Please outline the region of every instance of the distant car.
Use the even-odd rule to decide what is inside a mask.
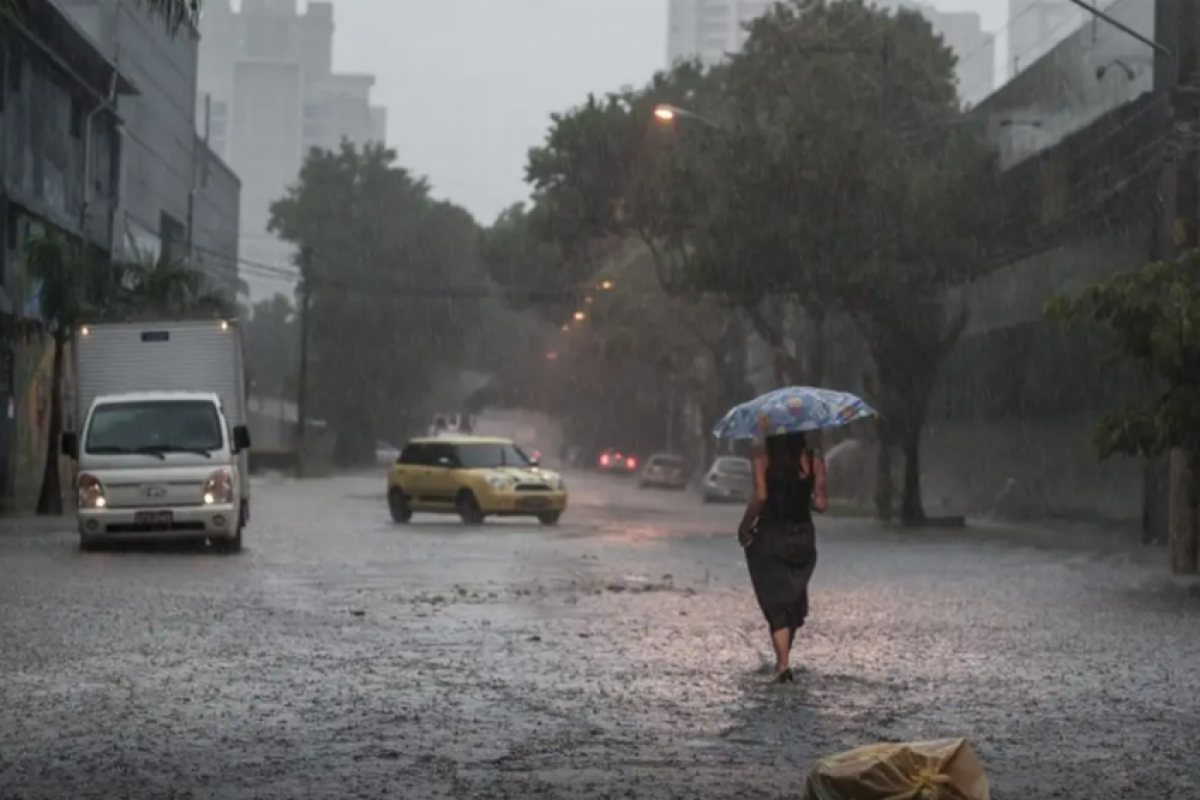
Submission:
[[[596,467],[602,472],[613,474],[631,475],[636,473],[640,462],[635,456],[623,454],[619,451],[607,450],[600,454]]]
[[[400,455],[400,450],[388,442],[380,441],[376,443],[376,461],[378,465],[394,464]]]
[[[723,502],[743,502],[748,500],[753,490],[753,483],[751,462],[747,458],[728,456],[717,457],[702,481],[702,494],[704,503]]]
[[[686,488],[688,482],[685,469],[685,462],[681,456],[663,453],[654,455],[647,461],[639,479],[639,488],[662,488],[682,490]]]
[[[477,525],[487,517],[529,516],[537,518],[543,525],[556,525],[569,503],[566,483],[558,473],[538,468],[520,448],[508,439],[461,436],[442,436],[415,439],[409,442],[388,475],[388,507],[396,523],[407,523],[414,513],[457,514],[466,524]]]

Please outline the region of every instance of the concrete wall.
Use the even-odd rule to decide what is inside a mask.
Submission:
[[[208,149],[202,140],[198,140],[196,145],[201,155],[200,178],[193,209],[193,260],[202,269],[214,286],[233,299],[237,297],[239,276],[239,224],[241,183],[238,177],[228,165]]]
[[[1104,342],[1095,333],[1063,331],[1044,319],[1042,309],[1047,298],[1142,265],[1147,259],[1152,229],[1146,224],[1134,224],[1103,236],[1056,248],[1008,266],[954,293],[953,302],[965,303],[972,313],[971,326],[943,368],[931,407],[924,452],[928,498],[970,512],[988,511],[1009,478],[1017,481],[1040,513],[1092,518],[1136,519],[1141,514],[1142,480],[1141,463],[1121,457],[1100,465],[1089,443],[1091,429],[1103,412],[1132,397],[1141,386],[1137,376],[1103,364]]]
[[[992,138],[999,148],[1003,166],[1007,168],[1049,149],[1111,111],[1154,89],[1154,51],[1131,36],[1099,20],[1091,20],[1063,40],[1058,46],[1021,72],[978,106],[975,112],[988,120]],[[1154,38],[1156,9],[1155,0],[1119,0],[1106,9],[1107,13],[1146,37]],[[1098,78],[1097,69],[1102,69],[1104,75]]]
[[[183,257],[188,222],[189,196],[194,180],[195,158],[195,124],[198,36],[187,30],[171,37],[160,20],[151,17],[136,0],[61,0],[62,6],[90,33],[102,52],[118,64],[140,90],[140,96],[120,99],[118,110],[125,124],[118,231],[125,231],[124,242],[128,247],[137,232],[170,239],[171,252]]]

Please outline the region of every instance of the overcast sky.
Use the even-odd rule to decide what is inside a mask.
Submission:
[[[589,91],[600,93],[643,83],[666,64],[667,0],[335,0],[335,67],[342,71],[375,73],[375,103],[388,106],[389,145],[397,150],[401,164],[430,179],[437,195],[465,206],[484,224],[489,224],[500,210],[527,196],[523,175],[526,151],[543,139],[551,113],[582,102]],[[932,0],[942,10],[974,10],[984,15],[984,28],[997,32],[1004,26],[1007,0]]]

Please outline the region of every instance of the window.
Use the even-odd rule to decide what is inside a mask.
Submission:
[[[174,452],[210,452],[223,449],[225,440],[216,406],[207,401],[158,400],[150,401],[108,403],[97,406],[89,422],[85,449],[88,454],[162,454]]]
[[[402,451],[397,462],[400,464],[417,466],[431,464],[425,446],[420,444],[409,444]]]
[[[461,444],[454,447],[457,452],[457,461],[459,466],[466,469],[476,469],[500,467],[528,467],[532,466],[528,457],[518,448],[514,445],[506,443],[473,443],[471,444]]]
[[[435,443],[426,445],[428,464],[433,466],[456,467],[462,466],[454,445],[448,444]]]
[[[717,461],[717,471],[723,474],[732,475],[749,476],[751,473],[751,466],[749,461],[744,459],[727,458]]]

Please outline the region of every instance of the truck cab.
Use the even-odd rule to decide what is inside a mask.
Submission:
[[[250,444],[246,426],[231,424],[218,394],[206,392],[156,391],[101,395],[94,399],[80,434],[64,433],[62,452],[78,462],[77,486],[78,529],[84,546],[105,540],[147,538],[208,538],[234,551],[241,548],[241,530],[247,515],[239,456]]]

